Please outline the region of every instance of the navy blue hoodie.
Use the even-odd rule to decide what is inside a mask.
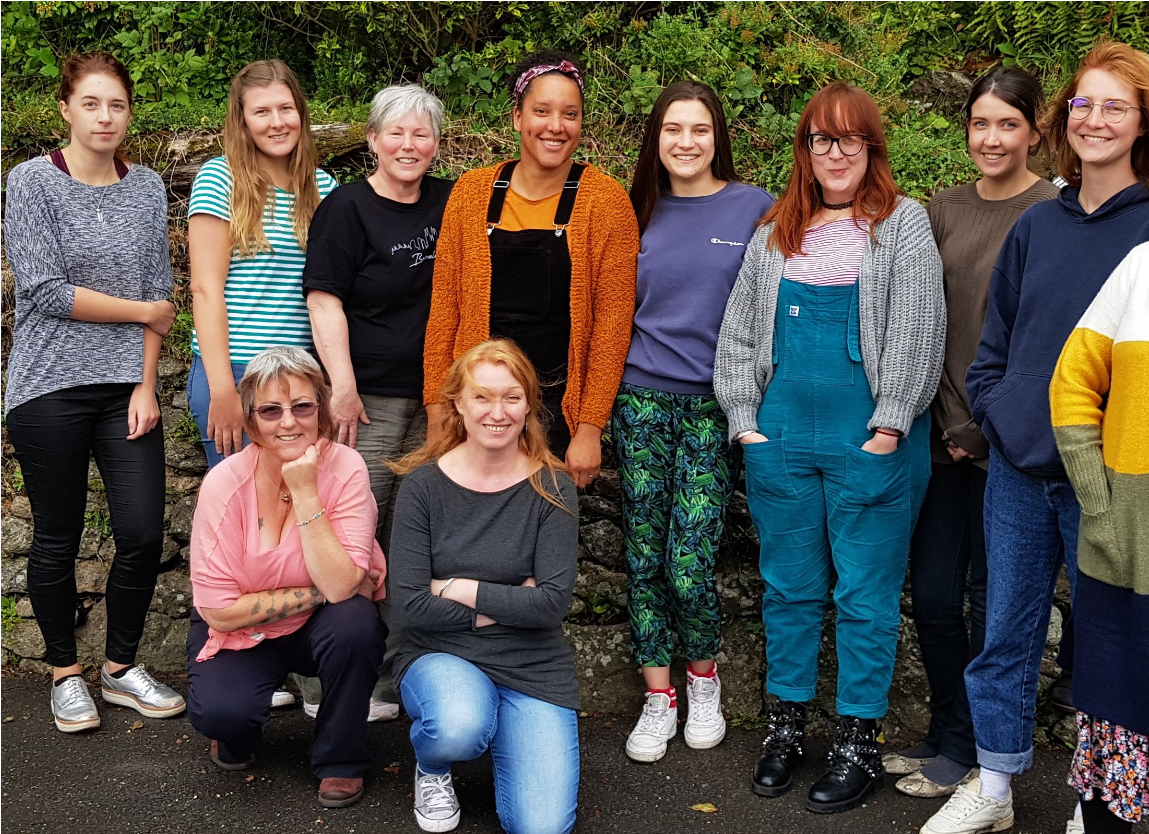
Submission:
[[[1118,193],[1090,215],[1078,203],[1078,188],[1064,187],[1057,198],[1032,205],[1019,218],[1007,236],[993,272],[985,322],[976,358],[967,372],[966,383],[972,414],[994,449],[1019,470],[1043,478],[1066,478],[1052,433],[1048,390],[1055,366],[1067,338],[1109,275],[1134,246],[1149,240],[1149,187],[1139,182]]]

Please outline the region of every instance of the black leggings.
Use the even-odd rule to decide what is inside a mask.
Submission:
[[[34,534],[28,562],[28,593],[47,648],[47,662],[62,668],[77,663],[75,627],[77,609],[76,560],[83,531],[88,490],[89,456],[94,456],[105,485],[116,552],[106,586],[107,629],[106,658],[115,663],[133,664],[155,586],[162,551],[166,472],[161,424],[142,437],[128,442],[128,407],[134,384],[83,385],[46,394],[12,409],[7,418],[9,433],[22,472],[34,519]]]
[[[1085,834],[1129,834],[1132,830],[1133,822],[1126,821],[1117,816],[1110,811],[1106,802],[1100,798],[1081,802]]]

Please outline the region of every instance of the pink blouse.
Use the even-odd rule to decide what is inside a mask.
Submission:
[[[203,481],[194,515],[190,547],[190,573],[195,607],[227,608],[244,594],[286,587],[314,585],[305,563],[299,529],[293,526],[279,545],[269,549],[260,543],[255,478],[259,447],[253,443],[211,469]],[[346,446],[321,440],[318,470],[318,493],[334,533],[356,566],[365,570],[378,569],[382,575],[376,585],[375,599],[384,597],[385,557],[375,538],[377,511],[366,465],[359,453]],[[241,650],[257,645],[261,641],[290,634],[304,625],[314,608],[278,621],[224,633],[209,628],[209,638],[196,661],[206,661],[222,649]]]

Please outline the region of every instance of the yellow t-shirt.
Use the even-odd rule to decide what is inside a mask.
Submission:
[[[526,230],[553,229],[554,221],[562,191],[540,200],[528,200],[509,188],[502,211],[500,229],[512,232]]]

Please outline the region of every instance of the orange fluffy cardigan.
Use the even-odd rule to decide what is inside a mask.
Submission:
[[[589,165],[582,178],[567,233],[572,266],[570,297],[572,324],[568,358],[568,382],[563,404],[564,416],[573,434],[581,422],[605,428],[622,376],[632,332],[639,234],[636,218],[629,197],[617,181]],[[468,172],[456,182],[446,207],[436,251],[431,310],[426,333],[424,363],[424,402],[429,404],[441,401],[439,393],[450,366],[464,352],[489,338],[491,263],[485,217],[493,183],[503,164]]]

